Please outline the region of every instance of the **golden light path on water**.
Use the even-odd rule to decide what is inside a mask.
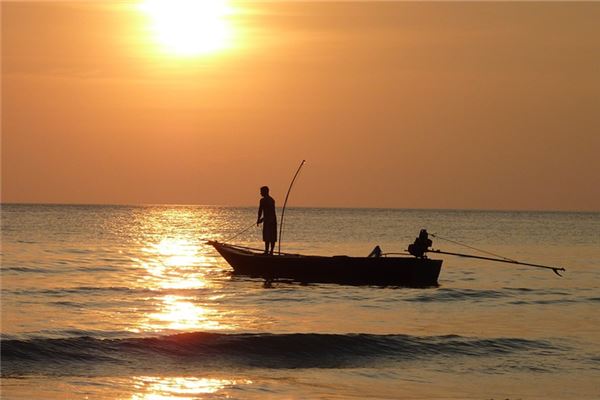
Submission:
[[[139,317],[132,321],[130,331],[145,335],[158,333],[168,335],[177,333],[233,330],[238,327],[230,310],[216,309],[225,296],[222,284],[219,280],[224,275],[214,257],[206,256],[206,249],[201,238],[213,238],[213,227],[219,220],[218,212],[182,207],[178,208],[146,210],[137,222],[136,232],[140,246],[132,260],[138,268],[135,286],[150,293],[139,310]],[[254,384],[248,379],[234,379],[230,376],[159,376],[134,376],[128,385],[132,388],[131,400],[181,400],[202,398],[243,385]]]
[[[210,279],[209,274],[214,274],[217,268],[214,260],[204,254],[202,242],[198,237],[197,228],[209,223],[211,217],[182,207],[181,209],[162,210],[152,213],[141,221],[141,231],[145,232],[146,240],[134,261],[144,272],[138,275],[137,286],[155,293],[146,299],[147,303],[153,305],[150,310],[145,308],[136,324],[128,329],[134,333],[170,331],[182,332],[230,330],[236,327],[234,323],[227,320],[229,313],[210,306],[223,296],[219,293],[220,283]]]
[[[134,378],[134,386],[137,393],[132,395],[131,400],[187,400],[196,399],[200,396],[214,394],[223,389],[237,385],[246,385],[254,383],[249,380],[237,380],[210,378],[182,377],[158,377],[142,376]]]
[[[194,289],[203,288],[208,285],[205,276],[202,272],[201,266],[206,265],[207,261],[206,257],[200,254],[199,246],[195,244],[188,239],[180,237],[176,238],[164,238],[158,243],[152,244],[142,250],[151,256],[149,262],[143,262],[142,264],[147,270],[149,274],[145,279],[150,287],[162,289]]]
[[[159,293],[166,291],[168,294],[159,295],[160,306],[158,311],[147,313],[135,331],[158,331],[162,330],[195,331],[231,329],[235,326],[225,322],[220,314],[214,309],[199,303],[200,298],[196,295],[194,290],[210,288],[213,284],[209,282],[205,270],[208,264],[206,257],[201,254],[199,245],[187,239],[179,237],[169,237],[142,250],[150,256],[140,264],[146,269],[147,275],[143,277],[140,283],[147,288],[155,290]],[[182,290],[177,294],[170,293],[169,290]],[[215,294],[206,300],[216,300]]]

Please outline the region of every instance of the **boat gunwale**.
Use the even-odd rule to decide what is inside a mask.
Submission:
[[[214,246],[212,247],[220,246],[221,248],[225,248],[230,251],[234,251],[241,255],[254,256],[274,257],[281,258],[327,258],[331,256],[309,255],[298,254],[292,253],[282,253],[270,255],[265,255],[262,249],[254,248],[215,241],[208,241],[207,244]]]
[[[401,256],[394,256],[390,257],[386,255],[382,255],[382,257],[355,256],[343,255],[323,256],[325,255],[309,255],[290,253],[283,253],[270,255],[264,254],[263,250],[256,248],[254,248],[215,241],[209,241],[206,243],[214,247],[219,246],[233,252],[235,252],[240,255],[249,256],[269,257],[286,258],[327,258],[325,259],[334,258],[369,259],[383,258],[390,259],[420,259],[417,257]],[[434,261],[438,261],[437,259],[425,258],[422,260]]]

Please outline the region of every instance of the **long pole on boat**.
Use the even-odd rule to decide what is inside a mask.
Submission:
[[[283,228],[284,217],[285,209],[287,204],[288,198],[294,183],[301,169],[305,163],[305,160],[302,160],[291,182],[287,192],[282,210],[279,230],[279,234],[278,253],[281,254],[281,243]]]
[[[565,268],[548,266],[538,264],[526,263],[513,260],[495,258],[480,256],[471,255],[459,253],[448,252],[437,250],[431,249],[433,250],[427,250],[427,252],[432,253],[451,255],[467,258],[481,259],[484,260],[500,262],[521,265],[552,270],[556,275],[563,276],[557,271],[566,271]]]

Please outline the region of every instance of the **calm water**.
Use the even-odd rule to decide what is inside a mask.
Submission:
[[[600,399],[600,213],[565,213],[335,209],[290,209],[287,213],[282,250],[322,255],[366,255],[377,243],[386,252],[403,251],[423,227],[439,235],[520,260],[567,267],[563,279],[545,270],[445,256],[438,288],[422,289],[280,284],[264,289],[261,280],[231,278],[229,266],[203,240],[227,238],[251,225],[257,216],[254,208],[147,206],[81,206],[3,205],[2,210],[2,399],[62,398],[119,399],[287,398],[534,399]],[[253,227],[234,242],[260,247],[260,231]],[[472,252],[454,244],[434,239],[434,247],[449,251]]]

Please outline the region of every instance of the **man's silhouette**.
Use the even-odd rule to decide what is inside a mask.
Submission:
[[[259,206],[257,222],[257,227],[262,221],[263,225],[263,240],[265,243],[265,250],[264,254],[268,254],[273,255],[275,244],[277,240],[277,222],[275,208],[275,201],[269,194],[269,189],[266,185],[260,188],[260,193],[262,197],[260,201]]]

